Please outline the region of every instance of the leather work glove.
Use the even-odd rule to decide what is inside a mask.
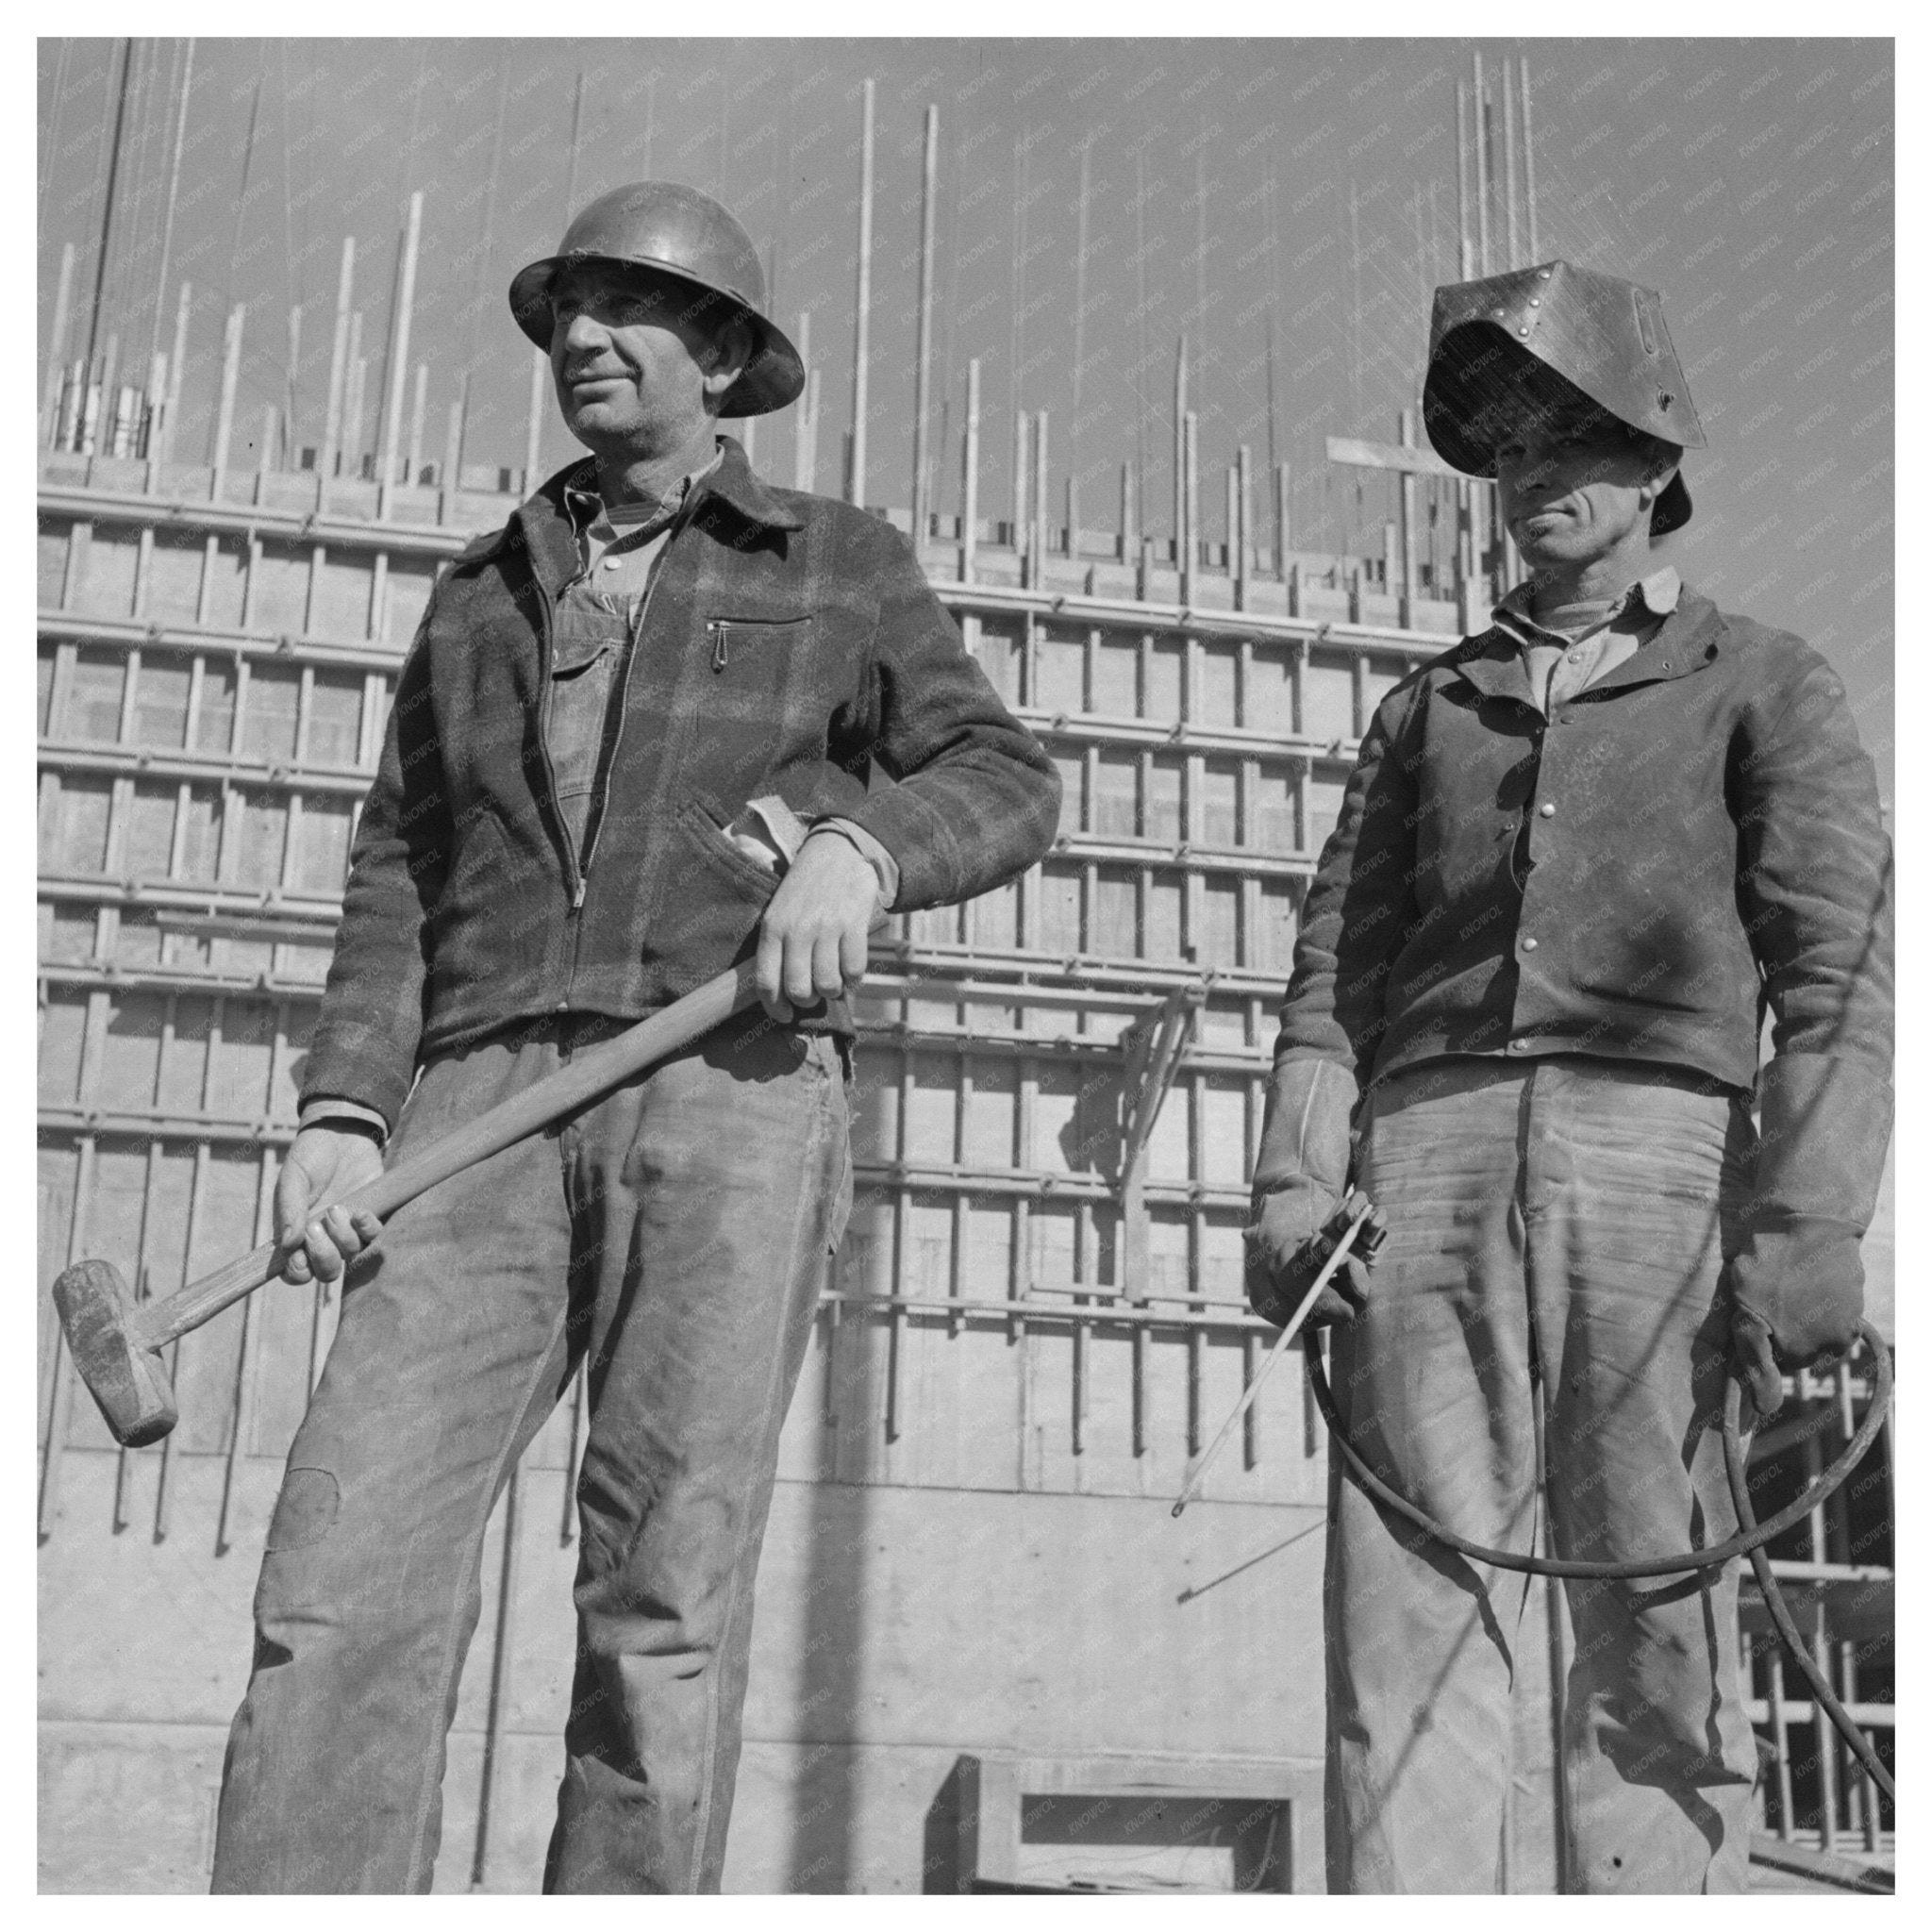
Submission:
[[[1727,1261],[1724,1276],[1731,1301],[1731,1360],[1761,1420],[1774,1415],[1782,1403],[1784,1372],[1839,1358],[1854,1344],[1862,1316],[1864,1274],[1858,1243],[1873,1215],[1891,1125],[1892,1090],[1882,1073],[1858,1061],[1803,1054],[1777,1058],[1760,1078],[1761,1127],[1756,1179],[1740,1248]]]
[[[1246,1230],[1246,1289],[1251,1307],[1265,1320],[1285,1324],[1327,1256],[1316,1241],[1334,1217],[1348,1191],[1349,1121],[1357,1094],[1353,1070],[1329,1059],[1295,1059],[1277,1063],[1271,1082],[1260,1145],[1253,1177],[1253,1211]],[[1373,1257],[1352,1251],[1310,1311],[1307,1326],[1351,1319],[1361,1304]]]
[[[1248,1230],[1248,1295],[1254,1311],[1277,1326],[1286,1325],[1352,1222],[1368,1203],[1359,1191],[1350,1189],[1324,1222],[1314,1232],[1295,1240],[1291,1230],[1300,1217],[1296,1205],[1281,1192],[1263,1198],[1259,1218]],[[1375,1255],[1387,1234],[1382,1210],[1371,1208],[1345,1258],[1312,1305],[1304,1328],[1353,1319],[1365,1303]]]

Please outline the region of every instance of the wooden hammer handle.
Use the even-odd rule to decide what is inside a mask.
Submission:
[[[756,959],[749,959],[717,975],[679,1000],[508,1098],[345,1197],[341,1205],[384,1219],[430,1188],[576,1110],[634,1074],[681,1048],[756,1001]],[[127,1324],[136,1346],[156,1349],[201,1324],[277,1275],[287,1254],[273,1241],[162,1300],[142,1304]]]

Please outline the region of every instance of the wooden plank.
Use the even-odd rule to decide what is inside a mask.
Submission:
[[[1332,436],[1325,438],[1326,458],[1330,462],[1416,475],[1439,476],[1457,481],[1469,479],[1428,448],[1377,443],[1367,440]]]
[[[1753,1865],[1805,1878],[1833,1889],[1868,1893],[1893,1894],[1896,1875],[1890,1869],[1757,1834],[1751,1842],[1750,1861]]]

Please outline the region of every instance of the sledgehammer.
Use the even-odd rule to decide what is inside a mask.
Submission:
[[[167,1344],[277,1276],[287,1252],[272,1241],[164,1299],[137,1305],[116,1267],[96,1258],[75,1263],[57,1279],[52,1291],[74,1359],[117,1441],[131,1448],[158,1441],[174,1428],[178,1414],[162,1351]],[[756,958],[719,974],[681,999],[507,1100],[349,1195],[341,1205],[385,1218],[431,1187],[577,1109],[756,1002]]]

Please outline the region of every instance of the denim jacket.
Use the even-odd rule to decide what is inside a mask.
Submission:
[[[619,701],[609,707],[579,854],[558,809],[545,733],[555,596],[580,563],[559,472],[495,531],[464,549],[439,583],[401,672],[380,761],[355,841],[340,934],[302,1083],[303,1098],[343,1098],[376,1110],[392,1127],[420,1059],[527,1017],[577,1010],[641,1019],[743,957],[776,882],[724,835],[751,797],[775,793],[804,818],[848,818],[880,841],[899,867],[898,910],[956,902],[1008,881],[1047,850],[1057,828],[1060,784],[1049,758],[1003,706],[925,581],[904,538],[872,514],[819,496],[765,487],[728,438],[723,461],[662,556]]]

